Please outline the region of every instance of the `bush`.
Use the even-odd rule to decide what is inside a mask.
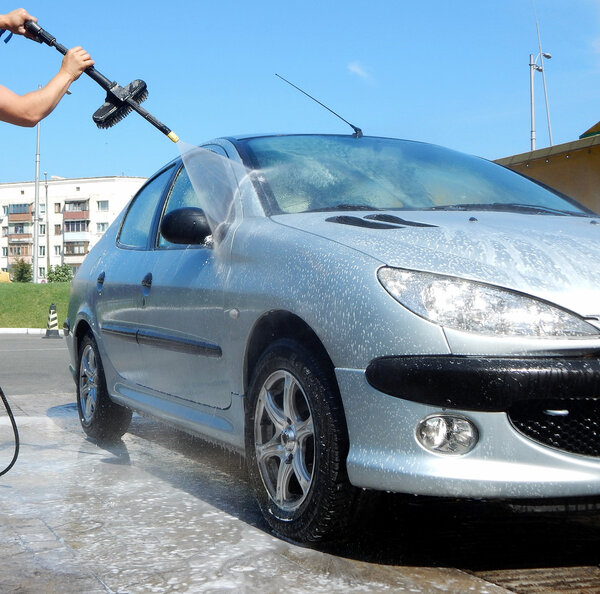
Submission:
[[[50,283],[71,282],[73,278],[72,268],[67,264],[61,264],[63,265],[51,266],[47,276],[47,281]]]
[[[11,268],[12,278],[13,282],[28,283],[32,281],[33,277],[33,272],[31,263],[27,263],[22,259],[20,259],[15,262]]]

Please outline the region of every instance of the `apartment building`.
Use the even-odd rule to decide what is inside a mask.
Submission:
[[[68,264],[75,273],[89,251],[147,178],[135,177],[108,177],[67,179],[54,177],[42,179],[39,184],[39,214],[35,214],[35,182],[0,183],[0,271],[8,271],[17,260],[21,259],[34,265],[34,250],[37,250],[37,279],[43,283],[51,266]]]

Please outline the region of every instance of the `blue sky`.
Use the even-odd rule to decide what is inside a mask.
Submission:
[[[310,132],[347,133],[346,125],[274,76],[276,72],[297,84],[369,134],[423,140],[493,159],[530,150],[529,54],[538,52],[532,0],[376,0],[198,1],[76,3],[69,0],[54,3],[33,0],[23,5],[65,46],[81,45],[90,51],[100,72],[123,85],[138,77],[146,81],[150,94],[144,106],[190,144],[222,135],[261,132]],[[135,113],[108,130],[98,130],[90,118],[105,97],[101,87],[83,75],[53,114],[41,124],[41,172],[66,177],[117,175],[146,176],[178,154],[177,147]],[[545,63],[554,144],[571,141],[600,119],[600,0],[535,0],[544,50],[554,57]],[[44,83],[57,71],[62,57],[56,50],[15,36],[8,44],[0,43],[0,83],[22,94]],[[0,182],[25,181],[34,178],[36,131],[1,124]],[[536,75],[536,121],[538,148],[548,145],[541,74]]]

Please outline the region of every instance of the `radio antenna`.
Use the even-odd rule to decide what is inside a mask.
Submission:
[[[362,130],[352,124],[337,113],[315,98],[288,80],[276,73],[275,74],[276,76],[308,97],[326,109],[334,115],[350,126],[354,131],[353,137],[357,138],[361,138],[363,135]]]

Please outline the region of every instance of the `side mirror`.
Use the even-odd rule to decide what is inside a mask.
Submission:
[[[207,219],[202,209],[193,207],[185,207],[176,209],[165,215],[160,225],[160,232],[167,241],[174,244],[193,245],[199,245],[204,244],[212,232]]]

